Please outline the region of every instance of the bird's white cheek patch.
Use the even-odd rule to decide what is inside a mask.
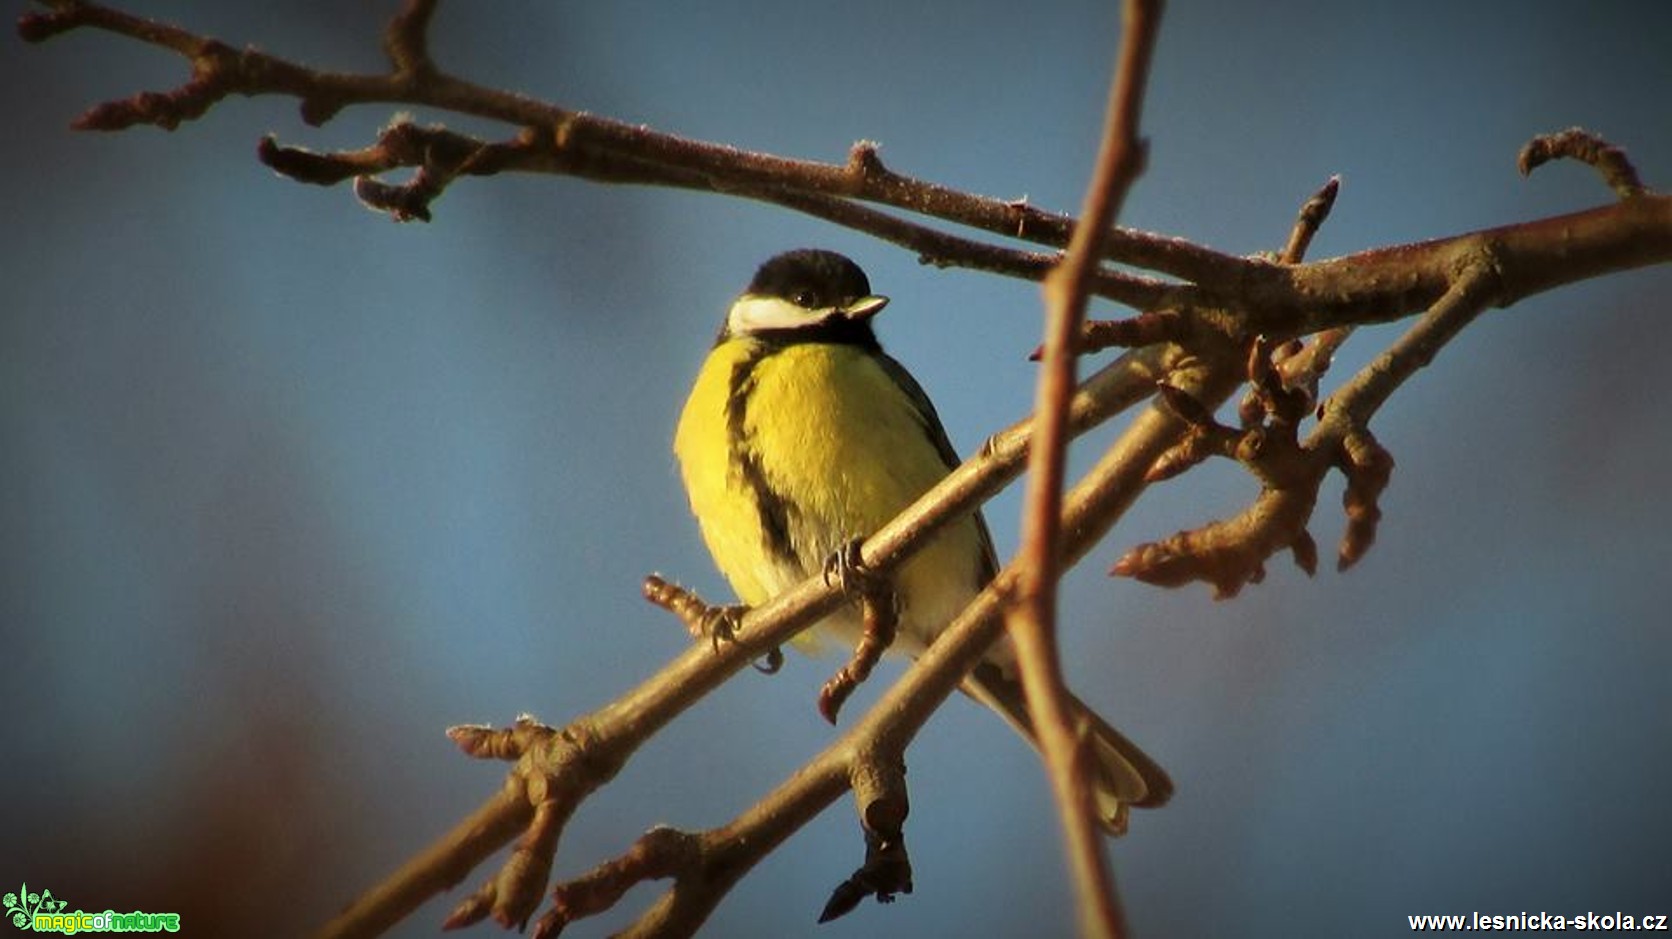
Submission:
[[[782,298],[756,295],[745,295],[733,303],[728,316],[728,330],[733,334],[745,334],[766,330],[791,329],[810,325],[835,311],[833,309],[810,311]]]

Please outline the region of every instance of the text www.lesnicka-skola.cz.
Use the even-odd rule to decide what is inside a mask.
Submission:
[[[1495,931],[1669,931],[1668,914],[1654,914],[1638,916],[1619,912],[1607,914],[1588,913],[1569,916],[1547,913],[1486,914],[1478,913],[1442,915],[1408,915],[1409,927],[1413,932]]]

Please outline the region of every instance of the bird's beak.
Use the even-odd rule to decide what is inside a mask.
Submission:
[[[844,318],[853,321],[863,321],[880,312],[889,302],[889,298],[885,296],[873,295],[859,298],[840,307],[837,312]]]

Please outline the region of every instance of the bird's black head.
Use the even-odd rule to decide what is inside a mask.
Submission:
[[[778,254],[763,263],[742,295],[731,305],[720,339],[744,335],[776,342],[840,342],[874,347],[878,345],[869,321],[887,302],[887,298],[871,294],[868,278],[857,264],[839,253],[816,249],[801,249]]]
[[[760,266],[745,293],[785,299],[807,309],[835,306],[870,295],[869,281],[862,269],[846,256],[831,251],[816,249],[799,249],[775,255]]]

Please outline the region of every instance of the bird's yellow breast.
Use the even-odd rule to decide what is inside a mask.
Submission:
[[[680,419],[674,444],[691,504],[714,560],[744,603],[756,605],[813,573],[846,541],[871,534],[946,475],[949,469],[913,400],[864,348],[843,344],[807,343],[773,347],[741,337],[716,346],[703,366]],[[950,528],[900,569],[895,578],[903,632],[926,641],[979,589],[984,548],[974,519],[965,519]],[[846,630],[852,617],[839,616],[833,624]]]

